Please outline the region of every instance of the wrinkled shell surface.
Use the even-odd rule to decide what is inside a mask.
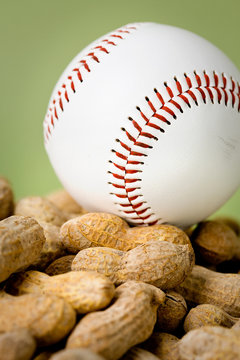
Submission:
[[[73,271],[63,274],[52,276],[36,271],[29,271],[27,272],[18,274],[8,282],[7,286],[12,293],[19,294],[35,293],[55,295],[63,298],[80,314],[101,309],[108,305],[114,296],[115,288],[112,282],[102,275],[97,273],[84,271],[78,272]]]
[[[69,252],[76,253],[81,250],[89,247],[98,246],[108,247],[123,251],[127,251],[147,242],[151,240],[158,240],[171,242],[180,245],[188,245],[190,250],[193,251],[189,238],[182,230],[174,226],[168,225],[154,225],[147,227],[137,227],[129,228],[128,224],[122,219],[115,215],[104,213],[89,213],[71,220],[64,224],[61,229],[61,234],[62,240],[66,248]]]
[[[29,294],[16,297],[7,294],[6,297],[3,292],[0,298],[0,332],[11,332],[23,328],[28,329],[35,338],[39,346],[44,346],[56,343],[57,342],[66,336],[75,324],[76,319],[76,315],[71,305],[66,302],[62,299],[55,296],[49,296],[37,294]]]
[[[208,269],[201,266],[195,265],[190,275],[177,287],[176,291],[180,293],[184,297],[186,301],[194,305],[205,304],[210,304],[218,306],[231,315],[236,317],[240,317],[240,274],[231,274],[219,273]]]
[[[240,331],[236,331],[228,329],[221,327],[213,327],[207,326],[197,329],[193,330],[186,334],[179,342],[179,351],[181,360],[191,360],[195,359],[204,360],[218,360],[222,359],[227,360],[240,360]]]
[[[18,216],[12,216],[0,221],[0,282],[6,279],[13,273],[25,269],[35,261],[39,257],[45,241],[44,231],[37,221],[30,217]]]
[[[37,221],[50,223],[57,226],[61,226],[67,219],[66,215],[47,199],[39,196],[33,197],[27,197],[23,198],[16,204],[15,211],[15,215],[31,216],[37,220]]]
[[[2,220],[12,215],[14,206],[13,201],[13,193],[10,185],[8,181],[4,178],[0,176],[0,220]]]
[[[118,359],[132,347],[137,344],[145,340],[151,335],[156,319],[157,307],[165,300],[165,294],[159,289],[148,284],[133,281],[129,281],[117,288],[113,303],[110,307],[103,311],[96,312],[86,315],[78,324],[68,339],[67,344],[67,348],[88,348],[109,360],[113,360]]]
[[[36,342],[28,330],[24,329],[20,329],[15,331],[5,333],[0,335],[0,356],[1,360],[30,360],[36,348]]]
[[[83,250],[78,253],[72,263],[72,270],[93,270],[101,273],[108,277],[118,285],[129,280],[143,281],[164,289],[172,288],[180,284],[191,271],[194,261],[193,253],[189,249],[188,245],[178,245],[163,241],[151,240],[146,243],[138,246],[130,251],[126,252],[114,249],[106,248],[92,248]]]
[[[73,255],[67,255],[57,259],[53,262],[45,269],[45,273],[46,273],[51,276],[66,273],[71,271],[71,267],[73,260],[76,257]]]
[[[218,264],[225,261],[235,258],[240,259],[240,241],[237,236],[235,232],[228,226],[225,223],[216,221],[206,221],[199,224],[194,232],[193,236],[194,242],[194,246],[196,249],[196,254],[200,254],[203,260],[212,264]]]
[[[167,333],[161,332],[154,332],[147,341],[146,341],[140,346],[142,347],[153,353],[161,359],[168,360],[178,360],[179,358],[178,346],[179,340],[176,336]]]
[[[128,351],[121,359],[122,360],[158,360],[159,358],[155,356],[155,355],[148,351],[137,347],[134,347]]]
[[[48,195],[46,198],[50,201],[63,212],[71,214],[71,216],[75,216],[76,217],[85,213],[86,212],[81,205],[78,204],[69,194],[65,189],[61,189],[61,190],[56,191]]]
[[[60,351],[50,357],[50,360],[105,360],[103,357],[95,353],[88,349],[67,349]]]
[[[184,328],[185,332],[204,326],[221,326],[231,328],[238,320],[238,318],[233,317],[217,306],[208,304],[202,304],[190,310],[190,311],[186,317],[184,323]]]
[[[187,305],[185,299],[179,294],[174,291],[169,290],[166,294],[166,298],[165,303],[159,306],[157,314],[158,314],[156,326],[158,330],[169,333],[173,332],[178,328],[181,323],[187,312]]]

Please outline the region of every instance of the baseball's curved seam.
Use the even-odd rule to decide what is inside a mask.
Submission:
[[[138,157],[145,156],[149,156],[141,151],[141,148],[150,149],[154,147],[142,141],[136,141],[142,136],[151,139],[157,140],[155,135],[151,131],[151,124],[150,122],[153,117],[170,125],[171,123],[168,121],[166,116],[158,115],[157,112],[161,110],[175,119],[177,118],[175,111],[179,111],[183,114],[183,110],[177,99],[181,98],[188,107],[191,107],[190,102],[187,97],[189,95],[193,100],[195,105],[198,106],[197,98],[193,91],[198,91],[205,105],[209,100],[214,104],[214,97],[213,90],[215,90],[218,103],[220,104],[223,99],[225,102],[225,106],[229,106],[229,98],[231,98],[231,104],[233,108],[238,100],[238,113],[240,110],[240,85],[231,78],[231,88],[227,89],[227,77],[222,72],[222,82],[223,86],[219,87],[219,76],[213,71],[214,84],[212,85],[208,74],[204,71],[202,75],[205,83],[204,85],[200,75],[194,70],[195,83],[199,86],[193,87],[190,75],[184,74],[188,88],[185,92],[181,89],[185,86],[174,76],[177,89],[179,93],[175,96],[171,87],[164,83],[168,94],[170,98],[168,101],[164,101],[163,97],[155,88],[154,91],[161,105],[157,111],[149,97],[145,97],[146,101],[153,112],[153,115],[147,118],[138,106],[137,108],[145,122],[144,127],[149,125],[149,132],[144,132],[141,125],[135,120],[129,118],[132,122],[134,128],[138,130],[138,135],[133,136],[128,132],[122,128],[131,142],[132,146],[127,145],[124,140],[116,139],[122,148],[128,151],[128,155],[112,149],[116,156],[126,161],[125,167],[116,161],[109,160],[116,168],[123,172],[123,174],[116,173],[108,171],[113,178],[113,182],[108,183],[117,189],[121,189],[120,193],[116,191],[109,194],[117,196],[117,200],[116,204],[124,208],[120,211],[126,216],[131,215],[131,220],[140,220],[142,224],[152,224],[157,223],[160,219],[148,222],[146,222],[149,218],[155,216],[145,200],[136,203],[132,203],[141,195],[136,195],[132,197],[128,194],[137,189],[141,190],[141,185],[131,188],[129,184],[133,184],[142,180],[138,177],[128,178],[128,174],[135,174],[143,172],[140,170],[126,168],[129,163],[129,158],[132,154],[136,159],[135,162],[144,165],[139,161]],[[154,128],[160,131],[165,132],[160,126],[155,125]],[[137,152],[132,150],[133,146],[137,146],[140,150]],[[122,180],[124,184],[116,183],[115,179]],[[176,109],[174,112],[169,106],[171,103]],[[125,199],[125,203],[121,203],[118,199]],[[209,96],[208,100],[204,88]],[[125,190],[125,195],[121,192]],[[128,207],[127,211],[123,209]],[[132,213],[135,217],[132,218]]]
[[[106,37],[89,50],[89,52],[85,55],[78,61],[73,69],[69,71],[69,73],[65,80],[62,84],[55,92],[55,96],[52,100],[48,108],[44,121],[44,128],[45,126],[44,137],[45,143],[48,141],[53,129],[55,125],[55,121],[59,119],[59,112],[64,112],[64,103],[70,101],[70,96],[76,92],[76,85],[74,81],[74,77],[77,76],[78,81],[83,82],[83,75],[82,70],[89,72],[91,71],[90,66],[89,60],[100,63],[98,54],[104,53],[109,54],[110,52],[107,48],[108,45],[112,46],[116,46],[119,44],[115,40],[120,41],[126,39],[122,36],[131,34],[131,30],[137,30],[137,25],[135,26],[125,26],[112,32]]]

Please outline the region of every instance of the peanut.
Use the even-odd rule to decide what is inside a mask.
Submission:
[[[0,176],[0,220],[2,220],[12,215],[14,206],[13,199],[13,193],[10,185],[8,181],[4,178]]]
[[[217,306],[208,304],[201,304],[194,308],[190,310],[190,311],[186,317],[184,323],[184,327],[185,333],[193,329],[208,325],[215,326],[221,326],[231,328],[240,318],[233,317]]]
[[[61,257],[52,262],[45,270],[45,273],[51,276],[66,273],[71,271],[71,268],[72,262],[75,257],[74,255],[68,255]]]
[[[120,359],[123,360],[158,360],[159,358],[155,356],[155,355],[150,352],[143,349],[137,347],[133,347]]]
[[[169,333],[173,332],[178,329],[181,323],[187,312],[187,305],[185,299],[179,294],[171,290],[166,292],[166,299],[164,304],[160,305],[158,309],[157,315],[157,321],[156,325],[157,329],[163,332],[167,332]]]
[[[235,233],[238,237],[240,234],[240,224],[238,220],[236,219],[225,216],[220,216],[215,218],[214,217],[214,221],[217,221],[225,224],[231,228]]]
[[[50,357],[50,360],[104,360],[104,358],[88,349],[66,349],[56,353]]]
[[[228,329],[221,327],[216,327],[206,326],[198,329],[193,330],[189,332],[179,341],[178,345],[180,357],[181,360],[191,360],[195,359],[204,360],[218,360],[222,359],[227,360],[240,360],[240,331]]]
[[[68,251],[75,254],[79,251],[86,248],[96,246],[100,246],[113,248],[124,251],[127,251],[132,249],[139,245],[144,244],[150,240],[162,240],[174,243],[180,245],[188,245],[191,250],[192,249],[190,241],[187,235],[177,227],[169,225],[154,225],[147,227],[136,227],[130,228],[124,220],[115,215],[104,213],[88,213],[84,215],[68,221],[61,228],[61,237],[64,245]]]
[[[55,296],[49,296],[38,294],[28,294],[17,297],[2,292],[0,299],[0,332],[4,333],[23,328],[28,329],[37,341],[39,346],[46,346],[57,342],[66,336],[76,323],[76,315],[71,305],[62,299]]]
[[[51,262],[65,254],[62,242],[60,240],[60,228],[50,223],[43,222],[39,222],[44,231],[44,233],[46,240],[43,246],[42,250],[38,259],[32,263],[33,267],[39,269],[37,270],[42,270],[46,268]]]
[[[235,329],[240,330],[240,318],[232,327],[232,329],[234,329],[237,330]]]
[[[28,330],[24,329],[20,329],[11,332],[7,332],[3,334],[0,334],[0,354],[1,360],[30,360],[36,348],[36,342]]]
[[[154,332],[150,337],[148,340],[141,344],[139,345],[143,348],[153,353],[161,359],[166,360],[178,360],[179,358],[178,346],[179,340],[176,336],[166,333],[164,333]]]
[[[60,226],[67,221],[67,216],[52,203],[48,199],[38,196],[33,197],[27,197],[23,198],[16,204],[15,211],[15,215],[31,216],[37,220],[37,221],[50,223],[57,226]]]
[[[25,269],[40,256],[41,251],[45,241],[44,233],[42,227],[37,222],[37,221],[30,217],[18,216],[12,216],[0,221],[0,282],[5,280],[13,273]]]
[[[200,266],[195,265],[190,275],[177,287],[176,291],[180,293],[184,297],[186,301],[194,305],[203,304],[210,304],[218,306],[231,315],[236,317],[240,317],[240,274],[232,274],[218,273]]]
[[[89,270],[101,272],[117,284],[120,284],[128,280],[134,280],[146,282],[161,288],[166,289],[172,288],[180,284],[191,271],[194,261],[193,253],[189,249],[188,245],[178,245],[164,241],[151,240],[146,243],[138,246],[130,251],[125,252],[109,248],[91,248],[80,251],[73,261],[72,266],[72,270]]]
[[[33,360],[49,360],[53,353],[52,351],[44,351],[42,352],[35,357],[34,358]]]
[[[132,281],[128,281],[116,289],[114,300],[113,304],[105,310],[86,315],[78,324],[68,339],[67,344],[67,348],[88,348],[101,355],[108,360],[114,360],[118,359],[132,347],[145,340],[151,335],[157,316],[157,308],[165,299],[165,294],[159,289],[151,285],[140,282]]]
[[[52,276],[36,271],[29,271],[24,273],[20,273],[16,275],[7,283],[7,290],[14,294],[29,294],[34,293],[55,295],[61,297],[71,304],[74,309],[80,314],[101,309],[108,305],[113,298],[115,289],[113,283],[102,275],[97,273],[81,271],[82,272],[74,272],[74,271],[63,274]]]
[[[237,236],[235,232],[228,226],[225,223],[217,221],[206,221],[199,224],[194,232],[192,237],[195,249],[196,249],[196,254],[200,255],[202,259],[209,263],[216,265],[222,262],[227,260],[236,259],[240,260],[240,241]]]
[[[50,201],[63,212],[66,213],[67,217],[70,218],[76,217],[82,215],[86,213],[86,209],[85,211],[70,195],[65,189],[60,189],[48,195],[46,198]]]

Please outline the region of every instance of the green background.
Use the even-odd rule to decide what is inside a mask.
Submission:
[[[55,83],[66,66],[75,55],[90,42],[110,31],[130,22],[152,21],[181,27],[196,33],[206,38],[223,50],[240,69],[239,26],[240,0],[203,0],[199,1],[191,0],[150,0],[144,1],[138,0],[123,0],[119,1],[109,0],[90,0],[86,1],[78,0],[41,0],[1,1],[0,18],[1,53],[0,63],[1,74],[0,139],[0,173],[8,178],[13,186],[16,199],[29,195],[44,195],[60,187],[59,183],[48,160],[43,144],[42,124],[50,95]],[[240,219],[240,189],[217,213],[232,215]]]

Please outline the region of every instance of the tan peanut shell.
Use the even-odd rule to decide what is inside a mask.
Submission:
[[[191,271],[194,261],[193,253],[189,249],[188,245],[178,245],[163,241],[151,240],[146,243],[138,246],[130,251],[125,252],[109,248],[91,248],[80,251],[72,262],[72,270],[76,271],[83,270],[90,270],[99,272],[110,278],[115,284],[120,284],[129,280],[134,280],[146,282],[161,288],[166,289],[172,288],[180,284]]]
[[[240,318],[232,327],[232,329],[236,330],[240,330]]]
[[[240,224],[238,220],[234,218],[226,216],[219,216],[215,218],[214,217],[214,221],[217,221],[225,224],[231,228],[235,233],[238,237],[240,234]]]
[[[128,281],[117,288],[113,302],[111,306],[105,310],[88,314],[83,318],[75,328],[68,339],[67,344],[67,348],[88,348],[101,355],[108,360],[114,360],[118,359],[132,347],[148,338],[151,334],[156,320],[157,312],[157,308],[165,299],[165,294],[159,289],[151,285],[145,283],[133,281]]]
[[[40,222],[45,222],[50,223],[57,226],[61,226],[65,222],[67,221],[67,216],[63,212],[47,199],[43,197],[37,196],[32,197],[25,197],[18,201],[15,208],[15,215],[31,216]]]
[[[230,328],[240,319],[230,315],[216,305],[205,304],[201,304],[191,309],[185,319],[184,324],[184,328],[185,332],[204,326],[221,326]]]
[[[13,273],[25,269],[29,266],[39,257],[45,241],[45,238],[43,230],[36,220],[30,217],[18,216],[12,216],[0,221],[0,282],[5,280]]]
[[[236,331],[222,327],[218,326],[206,326],[198,329],[193,330],[189,332],[179,341],[178,345],[180,357],[181,360],[191,360],[195,359],[204,360],[240,360],[240,331]]]
[[[115,288],[112,282],[102,275],[97,273],[84,271],[78,272],[73,271],[63,274],[52,276],[36,271],[29,271],[17,274],[17,275],[8,281],[7,288],[14,294],[29,294],[34,293],[56,295],[66,300],[79,313],[85,313],[101,309],[108,305],[114,296]]]
[[[159,306],[157,314],[157,319],[156,328],[160,331],[167,333],[175,332],[180,325],[187,312],[187,305],[185,299],[179,294],[174,291],[170,290],[166,292],[166,298],[163,304]]]
[[[67,214],[68,217],[76,217],[82,215],[86,213],[86,210],[82,209],[84,208],[76,202],[65,189],[60,189],[46,196],[46,198],[62,211]]]
[[[123,360],[159,360],[159,358],[157,357],[152,353],[146,350],[142,349],[138,347],[133,347],[120,359]]]
[[[47,264],[48,265],[56,259],[64,255],[65,255],[65,253],[63,245],[61,241],[60,240],[60,228],[57,226],[50,223],[43,222],[39,222],[44,231],[44,234],[46,239],[39,257],[36,261],[32,263],[33,267],[39,269],[37,270],[42,270],[46,268]]]
[[[168,225],[154,225],[147,227],[134,227],[130,228],[126,222],[116,215],[105,213],[88,213],[84,215],[68,221],[61,228],[61,237],[64,245],[68,251],[76,254],[79,251],[86,248],[94,246],[99,246],[108,247],[124,251],[127,251],[134,248],[139,245],[144,244],[150,240],[159,240],[171,242],[180,245],[187,245],[192,249],[190,241],[187,235],[180,229],[174,226]]]
[[[211,264],[216,265],[224,261],[235,259],[240,259],[240,240],[235,233],[229,226],[222,222],[216,221],[204,221],[198,225],[194,232],[192,237],[194,246],[196,250],[196,254],[200,255],[203,260]]]
[[[154,332],[144,343],[140,344],[141,347],[151,352],[156,355],[159,359],[170,360],[178,360],[179,358],[178,346],[179,340],[177,337],[171,334],[166,333],[162,332]]]
[[[76,320],[76,314],[71,305],[62,299],[56,296],[49,296],[38,294],[28,294],[20,296],[11,296],[2,292],[0,299],[0,332],[11,332],[23,328],[28,329],[37,341],[39,346],[44,346],[56,343],[68,334],[75,324]]]
[[[103,357],[93,352],[89,349],[82,349],[78,348],[80,349],[65,349],[58,352],[54,354],[50,357],[50,360],[105,360]]]
[[[0,335],[0,360],[30,360],[36,348],[36,341],[28,330],[24,329],[18,329],[11,332],[7,332]]]
[[[72,262],[75,257],[74,255],[68,255],[61,257],[52,262],[45,270],[45,273],[51,276],[66,273],[71,271],[71,268]]]
[[[51,351],[44,351],[42,352],[33,358],[33,360],[49,360],[50,358],[53,354],[53,352]]]
[[[193,305],[204,304],[210,304],[218,306],[231,315],[236,317],[240,317],[240,274],[231,274],[219,273],[208,269],[201,266],[195,265],[191,273],[187,277],[176,289],[185,299],[185,300]]]
[[[2,220],[12,215],[14,206],[13,199],[13,193],[11,187],[9,183],[5,178],[0,176],[0,220]]]

